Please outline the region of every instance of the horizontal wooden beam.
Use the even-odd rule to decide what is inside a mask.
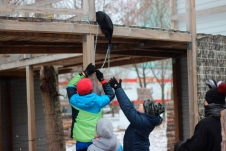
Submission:
[[[75,57],[82,57],[82,54],[55,54],[53,55],[46,55],[34,58],[23,60],[19,60],[15,62],[8,63],[2,64],[0,66],[0,71],[2,70],[6,70],[22,67],[24,67],[28,65],[39,65],[47,62],[51,62],[58,61],[64,59]]]
[[[49,14],[56,14],[71,15],[75,15],[79,16],[84,17],[84,11],[80,9],[73,9],[57,8],[45,8],[32,6],[16,5],[0,5],[0,9],[1,11],[10,12],[19,12],[32,13]]]
[[[1,45],[1,41],[13,41],[15,44],[15,41],[19,41],[38,42],[74,42],[82,42],[82,36],[80,35],[70,35],[62,34],[44,33],[38,33],[20,32],[12,32],[0,31],[0,43]],[[6,44],[5,42],[2,44]]]
[[[206,15],[219,13],[226,12],[226,5],[222,6],[211,8],[206,9],[202,10],[196,11],[196,16],[202,16]],[[179,20],[186,19],[186,15],[184,12],[183,14],[179,14],[171,16],[171,20]]]
[[[36,3],[28,4],[28,6],[35,6],[39,7],[43,6],[54,3],[62,1],[63,0],[43,0],[39,1],[34,2]]]
[[[144,51],[138,50],[140,51],[132,50],[125,50],[123,51],[115,51],[117,52],[112,51],[111,54],[117,55],[132,56],[137,56],[152,57],[167,58],[174,57],[178,55],[180,56],[180,54],[173,53],[167,52],[169,53],[165,52],[149,51]]]
[[[4,31],[9,30],[7,31],[26,32],[47,33],[68,34],[79,34],[77,35],[86,34],[96,34],[97,32],[97,25],[92,25],[75,23],[71,23],[49,22],[21,22],[17,21],[1,20],[0,25],[0,31]],[[190,42],[191,40],[191,35],[188,33],[174,32],[159,30],[145,29],[137,28],[123,27],[119,27],[115,26],[114,28],[113,37],[122,38],[126,38],[131,39],[131,38],[151,40],[173,41],[184,42]],[[103,36],[104,36],[100,28],[99,27],[98,32],[98,33]]]
[[[57,54],[55,53],[59,54],[74,53],[82,53],[82,51],[81,47],[0,47],[0,53],[15,54]]]
[[[146,62],[160,60],[163,58],[144,58],[146,57],[138,58],[132,58],[131,56],[131,59],[125,59],[127,60],[120,59],[122,60],[118,59],[117,61],[113,62],[110,63],[110,67],[120,66],[123,65],[127,65]],[[100,68],[102,65],[103,64],[99,64],[95,65],[96,68]],[[107,63],[104,67],[105,68],[107,67]]]

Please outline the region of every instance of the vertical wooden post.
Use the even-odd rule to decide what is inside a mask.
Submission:
[[[0,150],[2,150],[2,98],[1,85],[1,78],[0,80]]]
[[[95,60],[94,43],[94,35],[83,35],[83,71],[85,67],[86,68],[89,63],[93,63],[91,64],[95,65]],[[98,85],[99,81],[97,79],[95,74],[94,74],[90,77],[92,81],[94,81],[95,86],[94,87],[93,91],[97,93],[99,96],[100,94],[101,93],[99,89],[100,89],[100,86]]]
[[[83,35],[83,65],[84,69],[89,63],[95,64],[95,59],[94,44],[94,35],[90,35],[86,34],[88,35]]]
[[[188,78],[189,104],[189,112],[190,130],[190,136],[192,136],[194,132],[195,127],[198,122],[198,103],[197,94],[198,96],[197,89],[197,69],[196,50],[196,15],[195,4],[195,0],[186,0],[186,24],[187,32],[188,30],[191,34],[191,39],[192,39],[191,43],[188,43],[187,51],[188,69]]]
[[[170,0],[170,16],[176,15],[177,13],[177,5],[176,0]],[[178,21],[174,20],[171,20],[171,29],[178,29]]]
[[[87,15],[89,21],[96,21],[96,17],[95,4],[95,0],[83,0],[83,6],[84,14]]]
[[[55,68],[51,66],[45,66],[41,68],[40,75],[41,82],[40,87],[42,94],[43,107],[45,119],[46,128],[47,144],[47,150],[50,151],[65,151],[65,143],[63,129],[63,124],[61,118],[61,107],[59,98],[58,87],[58,77],[57,72],[58,74],[57,68],[53,69]]]
[[[28,137],[29,143],[28,141],[29,151],[36,151],[36,140],[35,142],[36,134],[35,117],[35,110],[34,93],[34,82],[33,67],[32,65],[28,65],[27,67],[26,65],[26,79],[27,97],[27,102],[28,120]]]
[[[225,151],[226,149],[226,110],[222,110],[221,113],[221,120],[220,118],[221,122],[221,132],[222,138],[221,147],[221,151]]]
[[[173,58],[173,93],[174,109],[174,119],[175,135],[175,142],[182,140],[182,131],[181,114],[181,98],[180,77],[180,64],[178,59],[177,58]]]
[[[13,145],[12,130],[12,116],[11,105],[12,107],[11,102],[11,92],[10,83],[10,79],[7,79],[5,84],[6,92],[6,118],[7,116],[6,121],[7,137],[7,147],[8,151],[12,151],[13,149]]]

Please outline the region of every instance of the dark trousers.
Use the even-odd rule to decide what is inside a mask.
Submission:
[[[87,151],[87,149],[81,149],[79,150],[75,150],[78,151]]]

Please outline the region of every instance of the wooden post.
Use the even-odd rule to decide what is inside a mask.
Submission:
[[[1,86],[1,78],[0,80],[0,150],[2,150],[2,98],[1,95],[2,97]]]
[[[177,5],[176,0],[170,0],[170,13],[171,15],[170,16],[176,15],[177,13]],[[171,18],[171,29],[178,29],[178,21],[176,20],[172,20]]]
[[[96,17],[95,4],[95,0],[83,0],[83,8],[85,16],[87,15],[88,19],[88,21],[96,21]],[[86,16],[85,19],[86,21]]]
[[[95,59],[94,44],[94,35],[84,35],[83,38],[83,68],[84,68],[90,63],[95,64]]]
[[[221,147],[221,151],[225,151],[226,149],[226,109],[224,110],[222,110],[221,113],[221,120],[220,118],[221,122],[221,132],[222,138]]]
[[[180,66],[179,59],[175,58],[173,58],[173,93],[174,109],[174,119],[175,135],[175,142],[182,140],[182,130],[181,113],[181,91],[180,84],[181,86],[180,79]]]
[[[28,120],[28,137],[29,143],[28,141],[29,151],[36,151],[36,140],[35,142],[36,137],[36,133],[35,118],[35,110],[34,93],[34,82],[33,67],[32,65],[28,65],[27,67],[26,65],[26,79],[27,97],[27,102]]]
[[[59,98],[58,87],[58,81],[57,68],[55,69],[51,66],[45,66],[41,68],[40,75],[41,82],[40,86],[43,103],[46,127],[47,143],[47,150],[50,151],[65,151],[65,143],[63,129],[63,125],[61,119],[61,107]]]
[[[13,149],[13,145],[12,130],[12,116],[11,112],[12,114],[11,108],[12,104],[11,106],[11,92],[10,83],[10,79],[6,79],[5,87],[6,89],[6,118],[7,116],[6,121],[7,137],[7,149],[8,151],[12,151]]]
[[[197,89],[197,74],[196,47],[196,15],[195,4],[195,0],[186,0],[186,24],[187,32],[188,30],[191,34],[191,43],[188,43],[187,50],[188,70],[188,87],[189,95],[189,111],[190,131],[190,136],[192,136],[194,132],[195,127],[198,122],[198,103],[197,94],[198,96]]]

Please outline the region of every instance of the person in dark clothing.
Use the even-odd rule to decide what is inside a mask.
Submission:
[[[76,140],[76,150],[79,151],[87,151],[87,148],[92,144],[92,140],[96,134],[95,129],[97,122],[101,117],[102,119],[102,114],[101,109],[107,105],[113,99],[115,95],[110,85],[104,78],[103,73],[98,70],[96,70],[94,66],[90,63],[85,70],[81,73],[76,74],[69,82],[67,88],[67,92],[69,100],[69,102],[72,108],[72,120],[71,133],[71,137]],[[105,95],[100,96],[95,93],[92,92],[93,88],[93,86],[91,80],[87,77],[93,73],[96,72],[96,76],[99,81],[102,85]]]
[[[222,140],[221,131],[220,112],[225,109],[226,109],[225,104],[226,87],[226,83],[219,81],[217,84],[215,80],[210,80],[210,84],[206,84],[209,86],[210,90],[207,91],[205,95],[205,100],[204,104],[205,112],[205,118],[199,121],[195,128],[195,130],[193,135],[189,140],[188,138],[185,142],[181,141],[178,141],[174,146],[174,151],[221,151],[221,144]]]
[[[165,111],[163,106],[159,103],[155,102],[152,100],[145,100],[143,104],[143,106],[139,107],[139,111],[136,110],[127,96],[124,91],[121,87],[121,80],[120,78],[119,83],[114,77],[109,80],[109,82],[112,88],[114,88],[116,96],[119,102],[119,104],[121,108],[128,120],[129,120],[130,124],[126,130],[125,133],[123,141],[123,145],[124,151],[149,151],[150,142],[149,141],[149,136],[151,132],[152,132],[154,128],[162,123],[162,119],[159,115]]]

